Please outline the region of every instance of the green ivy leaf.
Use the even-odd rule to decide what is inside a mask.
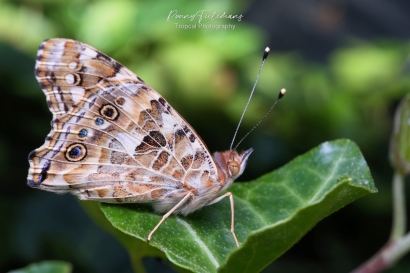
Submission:
[[[34,263],[20,269],[9,271],[9,273],[70,273],[72,272],[72,268],[71,264],[63,261],[41,261],[43,262]]]
[[[170,261],[184,268],[197,272],[258,272],[280,256],[298,241],[320,220],[360,197],[377,191],[364,158],[356,145],[348,140],[338,140],[324,143],[303,155],[298,157],[283,167],[252,182],[246,183],[234,183],[229,190],[234,194],[235,206],[235,231],[241,246],[236,248],[230,232],[230,208],[228,200],[206,207],[186,217],[172,216],[156,231],[150,244],[164,252]],[[101,204],[101,208],[109,221],[117,228],[127,234],[145,241],[152,228],[161,220],[161,215],[154,214],[149,207],[136,204],[125,205]]]

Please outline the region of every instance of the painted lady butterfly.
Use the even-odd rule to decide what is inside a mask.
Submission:
[[[111,203],[151,203],[157,213],[166,213],[147,237],[147,242],[163,222],[173,213],[188,214],[205,206],[213,204],[226,197],[230,198],[232,216],[230,229],[237,247],[239,245],[234,232],[234,203],[232,194],[228,192],[218,197],[217,195],[227,189],[244,170],[247,160],[254,149],[249,149],[241,153],[231,150],[210,154],[206,146],[194,130],[158,93],[132,72],[116,61],[92,47],[81,42],[67,39],[51,39],[43,42],[39,48],[35,69],[35,75],[46,96],[48,106],[53,114],[52,128],[43,145],[29,154],[30,167],[28,177],[28,186],[58,193],[71,192],[83,200],[92,200]]]

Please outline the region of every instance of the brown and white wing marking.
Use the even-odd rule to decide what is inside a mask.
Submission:
[[[202,187],[207,180],[217,180],[216,167],[205,145],[186,121],[154,90],[132,72],[111,58],[90,46],[77,41],[65,39],[52,39],[42,42],[38,52],[35,73],[37,79],[46,96],[48,105],[53,114],[52,129],[42,146],[29,154],[30,168],[27,182],[30,186],[57,192],[72,192],[84,199],[94,199],[106,202],[148,202],[167,197],[177,199],[182,198],[188,189]]]

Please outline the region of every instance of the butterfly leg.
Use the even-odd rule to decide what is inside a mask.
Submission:
[[[231,208],[231,227],[230,231],[233,236],[236,246],[239,247],[239,244],[234,231],[234,203],[233,196],[231,192],[228,192],[223,195],[213,200],[209,201],[206,205],[206,206],[214,204],[222,200],[224,198],[229,196]]]
[[[191,197],[194,195],[192,194],[194,193],[190,192],[179,201],[173,208],[164,215],[163,215],[161,220],[149,234],[146,241],[149,243],[152,237],[155,232],[166,219],[182,205]]]

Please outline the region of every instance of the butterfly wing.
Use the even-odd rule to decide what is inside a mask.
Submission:
[[[132,72],[111,58],[88,45],[77,41],[65,39],[52,39],[42,42],[38,52],[35,71],[36,77],[46,96],[49,108],[53,115],[52,128],[43,145],[29,154],[30,167],[28,177],[28,184],[33,187],[56,192],[71,192],[83,199],[93,199],[105,202],[149,202],[168,197],[180,199],[189,187],[200,188],[209,180],[215,181],[217,177],[216,166],[205,145],[188,123],[154,90]]]

